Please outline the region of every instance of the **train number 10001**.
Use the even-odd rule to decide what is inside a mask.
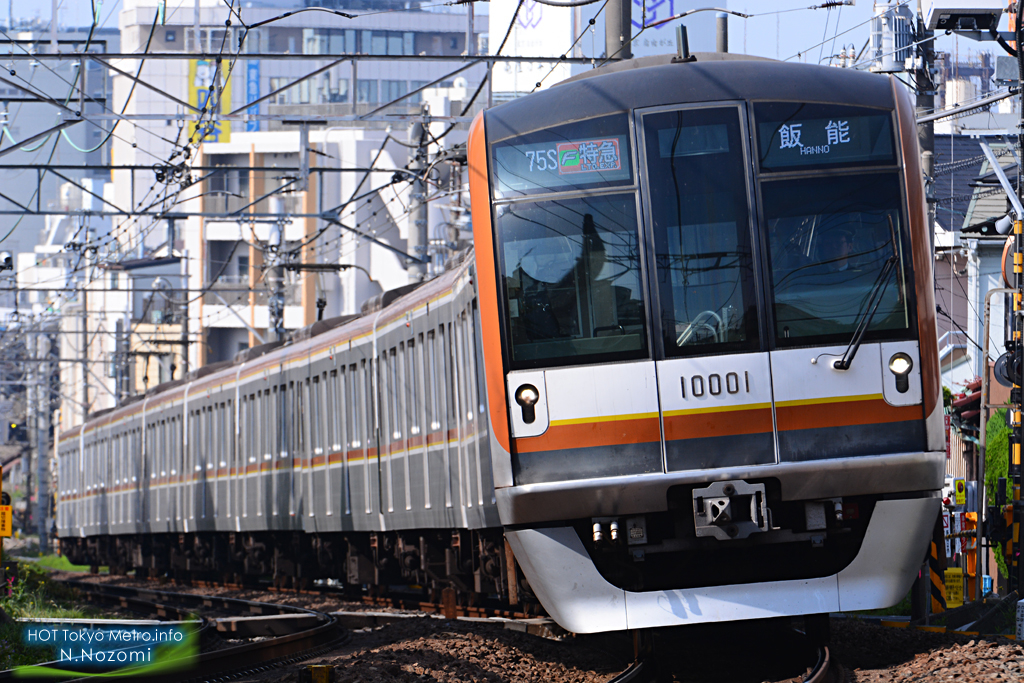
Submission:
[[[697,398],[702,397],[706,394],[717,396],[724,392],[730,394],[737,394],[741,392],[750,393],[749,382],[749,372],[745,371],[742,380],[736,372],[725,373],[724,379],[720,374],[711,374],[706,377],[699,375],[694,375],[690,377],[681,377],[682,399],[688,399],[688,384],[690,396]]]

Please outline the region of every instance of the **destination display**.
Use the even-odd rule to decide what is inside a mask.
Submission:
[[[629,154],[629,138],[625,131],[625,119],[619,124],[619,117],[586,121],[532,133],[499,143],[494,148],[494,189],[497,197],[595,188],[632,182],[632,175]]]
[[[896,162],[891,113],[861,108],[813,104],[777,103],[755,104],[761,171],[795,170],[800,167],[879,165],[892,164]]]

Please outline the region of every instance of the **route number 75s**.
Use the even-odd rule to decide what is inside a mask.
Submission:
[[[555,149],[546,150],[526,151],[525,154],[530,160],[530,173],[534,170],[535,163],[538,171],[557,170],[558,166],[556,153]]]

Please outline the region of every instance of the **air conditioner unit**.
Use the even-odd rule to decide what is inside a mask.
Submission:
[[[1006,5],[1005,0],[924,0],[924,16],[927,29],[932,30],[975,31],[986,31],[997,22]]]

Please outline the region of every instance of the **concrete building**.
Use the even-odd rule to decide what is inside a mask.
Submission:
[[[157,0],[124,0],[120,21],[123,51],[196,51],[224,55],[221,102],[200,147],[189,145],[188,166],[213,169],[186,172],[192,179],[205,178],[201,190],[181,192],[174,212],[189,216],[172,227],[166,220],[131,220],[117,236],[121,251],[134,257],[173,256],[185,260],[189,292],[204,292],[189,305],[189,366],[230,359],[240,350],[260,343],[271,325],[272,293],[267,294],[266,246],[280,230],[283,252],[301,245],[298,263],[345,263],[352,266],[340,273],[287,272],[283,277],[283,328],[296,329],[324,317],[355,311],[368,296],[409,282],[400,256],[314,216],[341,203],[358,187],[362,192],[387,184],[408,161],[409,148],[391,140],[380,149],[391,128],[384,116],[394,114],[395,138],[405,142],[406,117],[420,115],[426,93],[417,93],[400,104],[374,113],[380,106],[434,81],[446,92],[467,99],[487,72],[482,64],[445,78],[462,63],[420,60],[397,62],[372,56],[455,56],[476,51],[486,35],[486,20],[469,33],[466,15],[431,11],[381,11],[387,3],[331,3],[355,18],[314,11],[297,13],[249,31],[242,44],[242,58],[232,59],[244,30],[225,26],[230,10],[218,0],[184,4],[156,25]],[[156,89],[202,109],[217,70],[214,61],[184,60],[147,60],[141,66],[141,79],[153,88],[139,88],[126,100],[134,81],[122,75],[114,76],[114,102],[126,103],[126,113],[149,117],[134,124],[133,135],[114,141],[115,164],[158,165],[167,171],[154,177],[154,171],[114,171],[115,204],[134,207],[145,201],[145,188],[175,184],[174,167],[185,162],[172,154],[191,137],[196,125],[176,115],[157,117],[159,112],[188,112]],[[388,197],[385,190],[364,199],[344,218],[369,227],[367,235],[404,252],[404,213],[409,197]],[[297,0],[247,2],[240,13],[250,26],[306,6]],[[294,169],[302,168],[304,155],[312,168],[308,188],[259,199],[283,186],[303,186]],[[270,117],[274,120],[225,120],[222,116],[235,110]],[[376,168],[388,169],[367,178],[341,169],[370,166],[376,157]],[[298,61],[243,56],[259,53],[305,56]],[[134,59],[116,66],[134,75],[141,65]],[[444,101],[442,115],[461,113],[461,106]],[[312,152],[302,150],[300,125],[305,125]],[[360,60],[340,60],[325,55],[360,54]],[[314,76],[287,86],[320,67],[329,67]],[[367,121],[339,121],[355,115],[370,115]],[[275,95],[248,108],[244,105],[276,91]]]

